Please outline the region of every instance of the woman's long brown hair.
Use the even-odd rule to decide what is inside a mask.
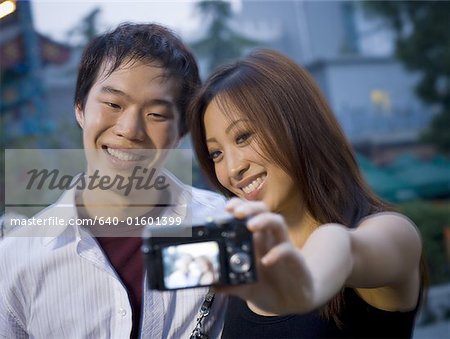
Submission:
[[[254,51],[246,57],[232,64],[221,67],[212,74],[197,94],[188,111],[188,122],[194,146],[201,168],[208,179],[216,188],[229,197],[234,195],[220,184],[215,174],[214,164],[210,158],[205,141],[204,114],[208,105],[213,99],[230,114],[235,110],[249,119],[252,128],[257,135],[265,156],[289,174],[299,190],[303,201],[298,201],[299,207],[304,206],[311,216],[321,224],[328,223],[339,223],[351,228],[356,227],[360,220],[370,214],[389,209],[368,187],[363,178],[357,165],[353,151],[323,95],[307,71],[285,56],[272,50],[260,49]],[[338,316],[343,300],[342,291],[324,307],[323,314],[334,319],[339,324]]]

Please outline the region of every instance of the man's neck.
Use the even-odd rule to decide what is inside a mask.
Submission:
[[[76,195],[77,206],[82,208],[89,217],[117,218],[122,221],[128,217],[137,217],[149,214],[155,215],[160,215],[165,208],[170,205],[170,192],[167,190],[148,192],[137,196],[137,194],[126,196],[113,191],[95,190],[85,190],[83,191],[78,191]]]
[[[144,204],[137,206],[131,205],[129,200],[111,199],[102,200],[99,196],[92,195],[92,191],[78,191],[76,195],[77,210],[79,218],[87,220],[82,225],[93,237],[141,237],[144,227],[148,224],[150,219],[158,217],[162,215],[170,198],[169,192],[165,190],[165,194],[160,194],[160,203]],[[100,200],[103,204],[98,204]]]

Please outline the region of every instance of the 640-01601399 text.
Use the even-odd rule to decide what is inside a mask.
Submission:
[[[167,226],[180,225],[183,221],[181,217],[127,217],[123,220],[117,217],[100,217],[96,216],[93,218],[86,219],[78,218],[64,218],[53,216],[49,217],[41,218],[34,217],[27,219],[23,219],[15,218],[11,219],[11,226],[63,226],[67,225],[72,226],[93,226],[97,225],[104,226],[104,225],[111,226],[119,226],[125,224],[128,226]]]

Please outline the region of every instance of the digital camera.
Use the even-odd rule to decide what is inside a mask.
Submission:
[[[148,284],[149,289],[166,290],[171,290],[216,285],[235,285],[256,282],[256,275],[252,235],[246,226],[246,220],[227,218],[222,220],[210,221],[202,225],[184,226],[147,227],[144,232],[142,249],[145,256],[145,262],[147,270]]]

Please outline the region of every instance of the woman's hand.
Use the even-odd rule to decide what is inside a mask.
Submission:
[[[345,286],[371,291],[362,297],[368,302],[376,302],[375,306],[394,311],[411,310],[416,306],[420,283],[419,268],[421,249],[420,237],[414,225],[404,216],[393,213],[378,213],[364,219],[356,229],[349,229],[342,225],[330,223],[318,226],[307,238],[301,249],[295,247],[289,238],[288,228],[283,218],[279,215],[269,212],[263,202],[244,201],[236,198],[229,201],[227,206],[229,211],[238,218],[248,217],[247,227],[253,233],[258,281],[254,284],[221,288],[217,291],[239,296],[262,311],[276,314],[305,313],[324,305],[330,300]]]
[[[257,282],[253,284],[216,288],[217,292],[236,295],[248,301],[252,305],[265,312],[273,314],[306,313],[314,309],[313,294],[313,286],[310,272],[299,249],[295,247],[289,238],[288,229],[283,217],[277,214],[269,212],[263,202],[245,201],[234,197],[227,203],[227,210],[238,218],[248,218],[247,227],[253,234],[257,275]]]

